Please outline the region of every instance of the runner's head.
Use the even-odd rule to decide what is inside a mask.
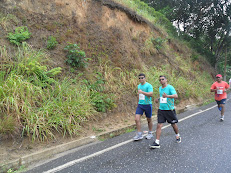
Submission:
[[[217,82],[221,82],[222,80],[222,75],[221,74],[217,74],[216,77]]]
[[[146,82],[145,78],[145,74],[141,73],[140,73],[138,77],[139,77],[140,84],[141,82],[142,84]]]
[[[159,78],[160,83],[163,85],[167,84],[167,81],[166,76],[162,75],[160,75]]]

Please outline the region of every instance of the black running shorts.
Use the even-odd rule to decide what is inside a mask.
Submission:
[[[173,124],[178,123],[178,119],[177,119],[175,110],[162,110],[158,109],[158,123],[165,123],[167,121],[169,123]]]

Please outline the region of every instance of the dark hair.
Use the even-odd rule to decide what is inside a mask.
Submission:
[[[162,75],[160,75],[159,78],[161,77],[165,77],[163,78],[167,79],[166,76]]]
[[[141,73],[140,72],[139,76],[144,76],[145,78],[145,74]]]

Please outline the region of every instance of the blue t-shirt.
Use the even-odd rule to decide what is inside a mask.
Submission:
[[[142,94],[139,94],[139,100],[138,104],[147,105],[152,104],[152,97],[149,97]],[[147,82],[146,83],[142,85],[143,84],[139,84],[138,87],[138,91],[139,89],[145,92],[153,92],[153,88],[151,84]]]
[[[172,95],[177,94],[176,91],[174,87],[168,84],[165,88],[159,87],[160,99],[160,101],[163,94],[164,93],[166,93],[168,95]],[[160,102],[159,109],[162,110],[174,110],[174,98],[167,98],[167,103],[161,103],[161,100]]]

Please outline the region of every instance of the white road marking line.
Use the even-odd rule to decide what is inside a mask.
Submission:
[[[83,157],[79,159],[74,160],[62,165],[57,167],[44,172],[45,173],[54,173],[58,171],[62,170],[73,165],[77,163],[79,163],[88,159],[102,154],[106,152],[121,146],[133,141],[133,139],[131,139],[115,145],[100,151],[87,156]],[[207,111],[211,109],[212,109],[218,105],[215,105],[211,107],[204,110],[199,110],[199,112],[193,114],[179,120],[179,122],[183,121],[192,117],[199,114]],[[164,129],[168,127],[172,125],[169,125],[171,124],[167,125],[161,128]],[[229,100],[228,98],[227,101]]]
[[[79,159],[74,160],[65,164],[52,169],[45,172],[43,173],[53,173],[61,170],[71,166],[75,164],[83,161],[88,159],[102,154],[108,151],[121,146],[133,141],[132,139],[130,140],[128,140],[119,144],[113,146],[100,151],[87,156],[83,157]]]

